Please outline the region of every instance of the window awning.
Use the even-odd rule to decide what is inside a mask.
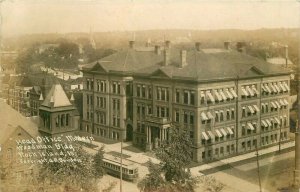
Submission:
[[[269,86],[270,86],[272,91],[276,93],[277,93],[277,91],[273,85],[273,84],[270,83]]]
[[[276,123],[280,124],[280,120],[276,117],[274,118]]]
[[[277,108],[281,108],[281,105],[277,102],[279,101],[275,101],[275,104],[279,107]]]
[[[213,133],[211,131],[207,131],[208,134],[211,139],[213,139],[215,137]]]
[[[248,128],[248,129],[253,130],[254,130],[254,128],[252,124],[248,122],[247,124]]]
[[[266,119],[267,124],[271,127],[272,125],[269,119]]]
[[[238,97],[236,93],[232,87],[230,90],[230,91],[235,98],[237,98]]]
[[[249,86],[246,86],[246,90],[248,91],[251,96],[254,96],[254,94],[252,90],[252,88],[251,90]]]
[[[247,106],[250,111],[252,114],[255,113],[254,108],[253,110],[252,106]]]
[[[253,91],[257,96],[259,93],[255,86],[253,84],[252,89]]]
[[[205,133],[207,132],[202,132],[202,139],[209,140],[209,138],[207,134]]]
[[[258,113],[260,110],[257,105],[253,105],[254,108]]]
[[[212,112],[207,112],[207,115],[208,119],[213,119],[214,118],[212,114],[210,113]]]
[[[226,128],[229,134],[231,135],[235,134],[234,133],[230,127],[228,127]]]
[[[262,123],[264,127],[268,127],[268,125],[265,120],[261,120],[261,124]]]
[[[279,100],[281,101],[279,101],[281,105],[285,106],[286,105],[282,99]]]
[[[271,90],[267,84],[265,84],[265,89],[266,87],[267,92],[272,93],[272,91]]]
[[[277,105],[273,102],[271,102],[271,105],[275,108],[277,108]]]
[[[227,100],[227,98],[222,90],[218,91],[220,92],[221,96],[223,99],[223,100]]]
[[[219,130],[215,130],[216,133],[218,137],[222,137],[222,135]]]
[[[273,84],[275,88],[277,91],[277,92],[281,92],[281,91],[277,84],[273,83],[275,84]]]
[[[284,98],[284,102],[287,106],[289,104],[287,100],[285,99]]]
[[[286,82],[284,82],[283,85],[286,89],[288,92],[290,89]]]
[[[245,89],[245,88],[242,87],[241,89],[243,97],[244,96],[248,96],[249,95]]]
[[[207,96],[208,96],[211,102],[215,102],[215,100],[211,93],[212,92],[207,92]]]
[[[279,86],[282,90],[284,93],[286,90],[286,89],[282,83],[280,81],[278,84]]]
[[[233,99],[233,97],[229,90],[227,88],[225,91],[227,95],[230,99]]]
[[[227,136],[227,132],[222,128],[221,130],[220,128],[221,133],[225,136]]]
[[[208,118],[204,112],[202,112],[201,115],[202,120],[204,121],[208,120]]]
[[[218,101],[222,101],[222,97],[220,96],[219,92],[215,90],[215,94]]]
[[[261,84],[261,88],[262,88],[264,92],[268,92],[268,91],[263,84]]]

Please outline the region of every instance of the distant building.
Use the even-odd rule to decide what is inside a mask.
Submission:
[[[168,40],[164,45],[145,49],[136,47],[134,41],[130,41],[129,48],[118,52],[82,68],[84,81],[83,90],[83,118],[81,132],[85,134],[92,134],[96,139],[125,140],[133,140],[134,145],[146,150],[151,150],[159,147],[162,141],[168,140],[171,129],[177,128],[188,133],[194,145],[193,150],[193,160],[199,162],[205,162],[228,157],[255,150],[256,146],[259,148],[277,144],[288,139],[289,125],[289,111],[290,71],[286,70],[244,53],[243,43],[238,44],[237,50],[229,49],[228,42],[224,44],[224,49],[202,49],[200,43],[196,43],[195,49],[186,51],[172,47]]]
[[[292,68],[293,66],[293,64],[291,60],[289,59],[288,59],[281,57],[273,57],[271,58],[267,58],[267,62],[271,63],[272,64],[277,65],[281,67],[285,67]]]

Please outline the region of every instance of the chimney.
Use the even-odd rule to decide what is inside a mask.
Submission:
[[[146,47],[150,47],[151,43],[151,40],[149,38],[146,43]]]
[[[170,51],[168,50],[164,50],[164,61],[163,65],[166,66],[170,64]]]
[[[54,100],[53,96],[51,96],[50,101],[50,106],[51,108],[54,107]]]
[[[161,49],[159,45],[155,45],[155,53],[158,55],[162,54],[161,53]]]
[[[285,56],[286,68],[288,65],[288,45],[286,45],[284,46],[285,50]]]
[[[171,45],[170,46],[171,42],[168,40],[166,41],[165,42],[165,48],[168,49],[169,49]]]
[[[130,41],[129,42],[129,46],[132,50],[134,47],[134,43],[136,42],[132,40]]]
[[[201,42],[200,44],[200,42],[196,42],[195,45],[196,50],[199,51],[200,51]]]
[[[229,41],[225,41],[224,44],[224,49],[229,50],[230,48],[230,42]]]
[[[74,100],[74,96],[72,92],[70,99],[71,103],[74,103],[75,99]]]
[[[299,123],[298,120],[296,124],[295,139],[295,162],[294,179],[294,184],[295,186],[299,186],[300,184],[300,128],[298,124]]]
[[[187,51],[185,50],[181,50],[180,55],[181,55],[181,59],[180,68],[182,68],[187,65],[186,57],[187,53]]]

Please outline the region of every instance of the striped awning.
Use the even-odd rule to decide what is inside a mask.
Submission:
[[[253,105],[253,107],[258,113],[260,110],[257,105]]]
[[[284,85],[280,82],[279,81],[279,86],[282,90],[283,92],[287,91]]]
[[[219,130],[215,130],[216,133],[218,137],[222,137],[222,135],[220,131]]]
[[[211,139],[212,139],[216,136],[211,132],[213,131],[207,131],[208,134]]]
[[[221,96],[217,90],[214,91],[216,92],[214,92],[216,97],[218,101],[222,101],[222,97]]]
[[[208,119],[213,119],[214,118],[212,114],[210,113],[212,112],[207,112],[207,115]]]
[[[202,132],[201,135],[202,135],[202,139],[209,140],[209,138],[207,134],[205,133],[207,132]]]
[[[238,97],[236,93],[232,87],[230,90],[230,91],[235,98],[237,98]]]
[[[261,120],[261,124],[262,123],[264,127],[268,127],[268,125],[265,120]]]
[[[248,129],[253,130],[254,130],[254,129],[253,125],[249,122],[247,123]]]
[[[227,136],[227,132],[222,128],[220,130],[223,135],[226,136]]]
[[[253,110],[252,106],[249,105],[248,108],[252,114],[255,113],[254,108]]]
[[[254,96],[254,94],[252,90],[249,86],[246,86],[246,90],[248,91],[251,96]]]
[[[277,104],[276,106],[275,102],[271,102],[271,105],[275,108],[277,108]]]
[[[256,85],[252,85],[252,89],[255,94],[258,95],[259,93],[255,86]]]
[[[243,97],[244,96],[248,96],[249,95],[243,86],[241,89]]]
[[[208,96],[211,102],[215,102],[215,100],[211,93],[212,92],[207,92],[207,96]]]
[[[201,115],[202,120],[204,121],[208,120],[208,118],[204,112],[202,112]]]
[[[277,108],[281,108],[281,105],[277,102],[279,101],[275,101],[275,104],[279,107]]]
[[[230,99],[233,99],[233,97],[229,90],[227,88],[225,91],[227,95]]]
[[[276,123],[280,124],[280,120],[276,117],[274,117]]]
[[[272,124],[269,119],[266,119],[267,124],[268,124],[271,128]]]
[[[228,127],[226,128],[229,134],[231,135],[235,134],[234,133],[230,127]]]
[[[290,89],[286,82],[284,82],[283,85],[286,89],[288,92]]]

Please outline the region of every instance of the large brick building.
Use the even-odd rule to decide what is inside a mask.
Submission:
[[[284,140],[288,139],[289,125],[289,98],[290,72],[282,68],[274,66],[264,61],[246,54],[240,46],[235,50],[229,48],[228,43],[224,43],[224,49],[201,49],[200,43],[196,43],[195,48],[186,50],[171,47],[169,40],[163,46],[147,47],[136,47],[132,40],[128,49],[120,51],[110,56],[104,58],[83,68],[84,83],[83,98],[83,121],[81,131],[93,135],[99,139],[105,138],[115,140],[133,140],[133,144],[147,151],[160,146],[161,141],[168,139],[170,130],[176,127],[189,133],[194,145],[193,159],[198,162],[204,162],[227,157],[253,150],[257,147],[262,147],[278,143],[280,139]]]

